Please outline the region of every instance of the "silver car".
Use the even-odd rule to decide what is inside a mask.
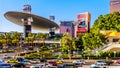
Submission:
[[[48,63],[44,63],[42,64],[37,64],[33,66],[30,66],[30,68],[43,68],[48,67],[46,68],[52,67],[52,65]]]
[[[105,64],[107,63],[95,63],[97,64],[93,64],[92,63],[91,68],[107,68],[109,67]]]

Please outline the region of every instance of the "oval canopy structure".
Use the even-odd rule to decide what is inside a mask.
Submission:
[[[22,19],[30,17],[32,17],[33,21],[31,24],[32,28],[32,29],[41,30],[49,30],[47,29],[55,27],[57,29],[60,27],[54,22],[50,20],[43,17],[39,16],[29,13],[23,12],[13,11],[9,11],[4,14],[5,18],[14,23],[18,25],[23,26],[24,25],[22,21]]]

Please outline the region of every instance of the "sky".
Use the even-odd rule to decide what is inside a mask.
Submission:
[[[28,4],[30,4],[32,8],[32,12],[30,13],[47,18],[52,15],[55,16],[55,21],[59,26],[61,20],[62,21],[70,21],[72,20],[77,21],[77,14],[86,12],[90,12],[91,14],[91,23],[90,21],[91,28],[94,23],[94,22],[98,17],[98,16],[102,14],[103,15],[110,13],[110,0],[0,0],[0,32],[7,32],[14,31],[23,32],[23,27],[20,26],[13,23],[9,21],[4,17],[4,13],[8,11],[22,11],[20,12],[24,11],[21,9],[23,9],[23,5]],[[32,30],[33,33],[42,32],[43,32],[45,31]]]

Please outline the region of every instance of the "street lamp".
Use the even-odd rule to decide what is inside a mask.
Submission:
[[[116,57],[116,51],[114,51],[114,57]]]
[[[53,54],[54,50],[50,50],[52,51],[52,55],[54,55],[54,52]]]

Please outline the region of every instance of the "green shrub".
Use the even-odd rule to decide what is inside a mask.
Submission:
[[[24,57],[26,58],[33,59],[40,58],[40,55],[36,53],[34,53],[30,54],[31,55]]]
[[[52,56],[47,56],[44,58],[50,59],[54,59],[58,58],[59,55],[54,55]]]

